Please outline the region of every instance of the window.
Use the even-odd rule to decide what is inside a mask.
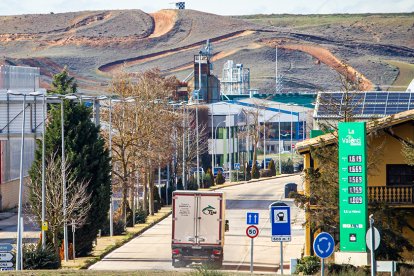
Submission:
[[[386,169],[387,185],[393,186],[402,185],[413,185],[414,183],[414,167],[404,164],[386,164]]]

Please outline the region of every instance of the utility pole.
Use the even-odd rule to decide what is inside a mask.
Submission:
[[[186,162],[185,161],[185,143],[186,129],[186,125],[185,120],[186,120],[185,103],[183,106],[183,142],[183,148],[182,165],[182,179],[183,189],[186,190],[187,190],[186,183],[185,166]]]
[[[64,257],[65,261],[68,261],[68,243],[67,222],[67,212],[66,191],[66,168],[65,153],[64,132],[64,101],[65,100],[61,99],[61,130],[62,138],[61,136],[62,146],[62,156],[61,160],[62,164],[61,163],[62,173],[62,178],[63,200],[63,209],[64,229]]]
[[[198,113],[199,95],[201,92],[201,54],[199,54],[198,63],[199,61],[199,87],[197,95],[196,112],[196,135],[197,159],[197,185],[200,189],[199,164],[199,130]]]
[[[20,161],[20,171],[19,194],[18,217],[17,224],[18,222],[17,236],[18,234],[17,243],[17,247],[16,266],[16,270],[23,270],[23,264],[22,259],[23,253],[22,249],[23,222],[22,211],[23,205],[22,207],[23,193],[23,175],[24,153],[25,123],[26,113],[25,109],[26,103],[26,96],[27,95],[23,94],[23,109],[22,113],[23,117],[22,124],[21,146]]]
[[[46,120],[46,96],[44,91],[43,96],[43,106],[42,119],[43,123],[42,128],[43,132],[42,147],[42,208],[41,212],[42,228],[41,232],[42,238],[42,249],[45,250],[46,246],[46,232],[44,228],[45,220],[46,208],[45,195],[46,191],[45,184],[45,136],[46,126],[45,128]]]

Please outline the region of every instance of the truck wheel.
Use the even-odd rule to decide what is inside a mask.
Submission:
[[[221,259],[215,260],[211,263],[214,269],[218,269],[222,267],[223,263],[223,258],[219,258]]]
[[[178,261],[173,261],[173,267],[176,268],[181,268],[186,266],[187,264],[186,262],[181,260],[176,260]]]

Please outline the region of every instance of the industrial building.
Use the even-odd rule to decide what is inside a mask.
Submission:
[[[261,126],[265,125],[267,133],[261,133],[260,138],[259,147],[268,153],[291,152],[298,141],[302,141],[308,137],[307,133],[311,127],[312,117],[312,109],[306,107],[290,104],[280,103],[272,101],[254,98],[239,100],[224,101],[208,105],[209,111],[209,154],[212,156],[215,166],[220,166],[228,168],[230,164],[247,162],[253,158],[253,151],[252,138],[245,134],[247,128],[254,124],[252,116],[258,115],[258,121]]]

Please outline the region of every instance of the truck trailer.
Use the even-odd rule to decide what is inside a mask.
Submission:
[[[172,265],[175,267],[183,267],[195,262],[208,263],[220,268],[223,262],[224,234],[228,229],[228,221],[225,220],[225,201],[224,194],[220,192],[180,191],[174,191],[172,198],[173,207],[172,220]]]

